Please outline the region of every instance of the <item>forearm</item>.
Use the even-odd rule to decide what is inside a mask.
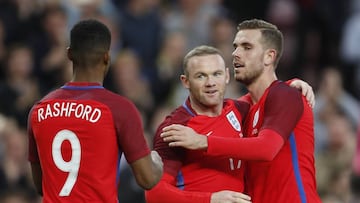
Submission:
[[[284,141],[282,137],[273,131],[265,129],[260,132],[258,137],[244,138],[227,138],[215,136],[209,136],[207,140],[208,141],[207,154],[217,156],[228,156],[240,159],[247,160],[270,161],[274,158],[283,145]]]

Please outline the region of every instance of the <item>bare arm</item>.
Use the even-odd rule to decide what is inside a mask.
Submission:
[[[31,166],[31,168],[33,181],[37,191],[41,196],[43,195],[42,188],[42,171],[40,163],[33,163],[32,161]]]
[[[131,163],[130,165],[132,169],[134,175],[137,182],[143,189],[147,190],[153,188],[159,181],[162,176],[163,172],[163,163],[159,155],[156,151],[151,151],[151,154],[148,155],[142,158]]]

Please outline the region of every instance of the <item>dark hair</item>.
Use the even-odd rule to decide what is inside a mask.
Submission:
[[[107,26],[96,20],[90,19],[88,20],[84,20],[79,22],[71,29],[70,38],[70,47],[72,55],[72,59],[73,63],[78,65],[85,66],[90,66],[99,62],[102,58],[105,53],[109,51],[110,47],[111,39],[111,34]]]
[[[193,49],[186,54],[183,61],[183,70],[184,74],[188,74],[187,68],[188,64],[190,58],[197,56],[214,55],[220,55],[221,57],[221,53],[217,48],[210,46],[205,45],[201,45],[199,46],[198,46]]]
[[[276,67],[282,55],[283,49],[283,35],[276,25],[270,23],[263,20],[257,19],[252,19],[250,20],[246,20],[240,23],[237,27],[238,31],[242,30],[251,29],[259,29],[262,35],[262,41],[264,48],[271,48],[276,50],[277,54],[274,66]]]

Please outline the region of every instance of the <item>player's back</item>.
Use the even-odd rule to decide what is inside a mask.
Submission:
[[[93,86],[66,86],[51,93],[33,107],[31,115],[31,128],[37,147],[38,156],[33,159],[39,159],[42,167],[42,173],[43,202],[118,202],[117,197],[117,174],[121,152],[120,145],[116,129],[121,120],[113,118],[120,116],[114,114],[116,108],[117,114],[121,114],[121,109],[134,108],[127,100],[106,90],[101,86],[97,85]],[[126,109],[121,117],[126,117]]]

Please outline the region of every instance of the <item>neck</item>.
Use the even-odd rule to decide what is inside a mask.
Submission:
[[[275,73],[271,73],[273,74],[262,74],[257,80],[250,84],[246,86],[251,96],[253,103],[257,103],[260,99],[264,93],[267,88],[276,80],[277,80]]]
[[[195,111],[197,115],[203,115],[211,117],[215,117],[220,115],[222,111],[223,107],[223,103],[222,101],[220,105],[208,106],[210,105],[204,105],[197,102],[193,102],[193,101],[190,96],[190,102],[191,108]]]
[[[74,67],[73,77],[71,81],[74,82],[93,82],[103,84],[103,81],[105,76],[103,72],[99,71],[100,69],[95,67],[91,68],[85,68],[83,69]]]

